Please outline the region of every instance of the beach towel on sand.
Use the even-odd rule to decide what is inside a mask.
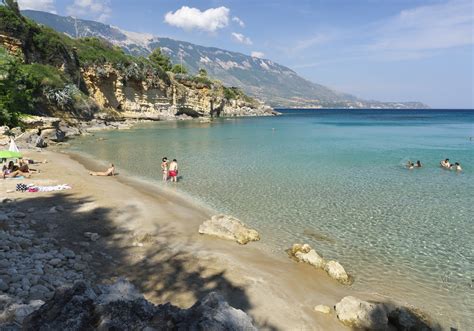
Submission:
[[[31,192],[43,192],[60,191],[65,190],[72,189],[72,187],[66,184],[61,184],[63,185],[48,186],[44,186],[30,185],[28,191]]]

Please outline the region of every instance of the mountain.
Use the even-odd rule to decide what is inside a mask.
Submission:
[[[212,47],[207,47],[163,37],[157,37],[150,34],[136,33],[122,30],[116,27],[93,21],[61,16],[39,11],[26,10],[21,13],[37,22],[73,37],[99,37],[121,47],[128,53],[135,55],[147,56],[154,49],[158,47],[171,58],[173,63],[183,63],[188,69],[191,74],[197,73],[200,68],[204,68],[211,77],[221,80],[224,84],[241,88],[247,93],[264,101],[274,107],[310,107],[373,108],[427,108],[427,106],[417,102],[401,103],[392,103],[362,100],[348,94],[338,92],[319,84],[311,82],[301,77],[294,71],[270,60],[250,56],[239,53]]]

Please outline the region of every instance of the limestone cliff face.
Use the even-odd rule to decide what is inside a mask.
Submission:
[[[120,113],[124,113],[130,116],[162,117],[167,118],[178,116],[183,114],[194,117],[215,115],[231,116],[271,115],[271,109],[253,99],[238,97],[229,100],[224,97],[223,86],[217,83],[210,86],[181,78],[177,78],[171,75],[169,81],[152,76],[141,79],[134,79],[126,78],[123,71],[117,69],[110,65],[93,66],[82,69],[82,76],[90,95],[102,109],[112,109]]]

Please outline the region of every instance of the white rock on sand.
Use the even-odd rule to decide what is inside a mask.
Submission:
[[[260,240],[259,233],[255,230],[248,227],[246,225],[236,218],[228,215],[224,215],[214,215],[211,219],[206,221],[199,226],[199,233],[209,235],[216,236],[223,239],[232,240],[237,242],[242,245],[247,243],[250,241],[256,241]]]
[[[335,306],[337,317],[343,324],[350,327],[359,329],[380,330],[386,330],[388,327],[388,321],[386,309],[382,304],[366,302],[352,296],[346,296],[338,303]]]
[[[331,312],[331,308],[329,306],[323,305],[318,305],[314,307],[314,311],[321,313],[328,314]]]
[[[323,269],[327,272],[330,277],[340,282],[340,283],[348,285],[352,283],[352,278],[347,274],[345,270],[340,263],[336,261],[332,261],[326,262],[310,245],[306,244],[294,244],[291,249],[287,251],[290,256],[299,262],[303,262],[311,265],[317,268]]]

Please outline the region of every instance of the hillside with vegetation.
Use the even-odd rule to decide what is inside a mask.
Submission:
[[[100,112],[118,113],[122,112],[155,113],[154,115],[173,116],[179,113],[187,113],[201,115],[212,112],[235,114],[231,111],[237,109],[243,116],[247,110],[256,109],[262,106],[259,102],[247,96],[238,89],[225,87],[221,82],[209,79],[206,70],[201,70],[197,75],[188,75],[186,67],[172,63],[170,58],[157,49],[146,57],[127,54],[123,49],[99,38],[89,37],[73,39],[46,26],[40,25],[21,14],[15,1],[4,1],[4,5],[0,7],[0,123],[12,126],[17,125],[20,117],[26,114],[90,119]]]
[[[121,48],[128,54],[139,56],[147,56],[156,49],[160,49],[165,54],[175,63],[183,63],[191,74],[197,74],[202,67],[208,72],[210,77],[218,79],[228,86],[235,86],[241,88],[245,93],[264,101],[273,107],[312,108],[322,107],[329,108],[427,108],[427,106],[418,102],[383,102],[368,100],[363,100],[349,94],[339,92],[322,85],[304,79],[291,69],[268,59],[249,56],[244,54],[213,47],[208,47],[164,37],[159,37],[144,33],[129,32],[103,23],[70,17],[65,17],[40,11],[24,10],[24,14],[39,23],[73,37],[100,37]]]

